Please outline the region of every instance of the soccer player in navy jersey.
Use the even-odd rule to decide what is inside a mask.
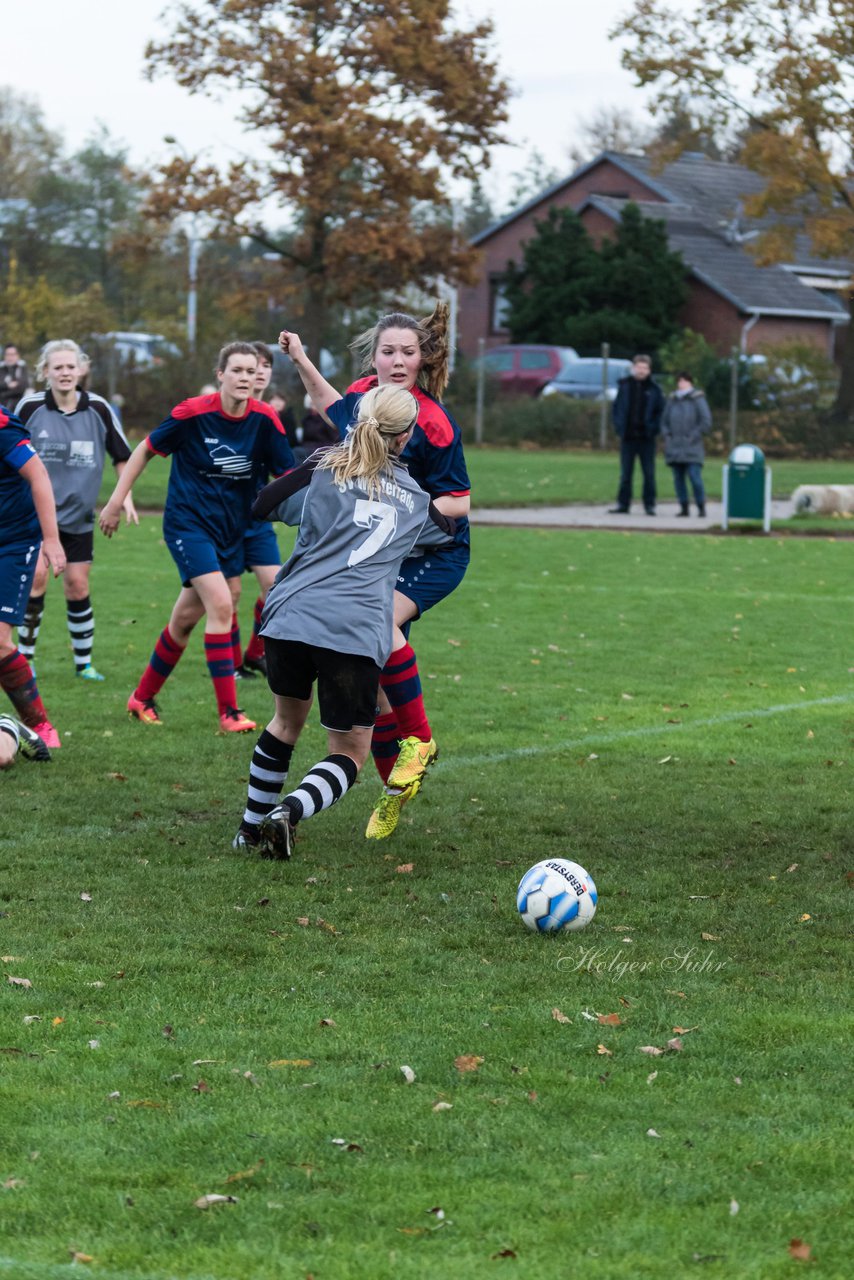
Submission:
[[[259,675],[266,676],[263,640],[260,635],[261,618],[264,602],[281,564],[281,555],[274,529],[268,522],[252,520],[244,538],[245,570],[253,572],[258,582],[260,593],[255,602],[253,616],[253,631],[245,652],[241,657],[240,631],[236,612],[233,621],[233,638],[234,660],[238,678],[255,678]],[[272,356],[268,345],[259,341],[252,343],[258,357],[254,387],[254,397],[261,401],[271,381],[273,368]],[[266,470],[257,477],[259,490],[271,478]],[[275,414],[275,407],[270,403],[270,408]]]
[[[35,731],[48,747],[59,748],[61,744],[58,733],[48,719],[31,666],[12,640],[12,628],[22,625],[40,549],[56,577],[65,570],[66,557],[59,538],[53,493],[46,468],[31,444],[27,430],[17,417],[0,409],[0,685],[13,703],[18,719]]]
[[[279,476],[293,466],[293,456],[282,426],[270,408],[252,397],[257,364],[256,349],[249,343],[233,342],[221,349],[216,370],[219,392],[183,401],[135,450],[100,517],[100,528],[109,538],[118,527],[123,498],[154,455],[173,457],[163,519],[164,538],[181,575],[182,589],[139,684],[128,700],[128,714],[146,724],[162,723],[154,700],[182,655],[195,625],[205,616],[205,655],[215,690],[221,732],[245,732],[257,727],[237,707],[232,640],[232,618],[245,562],[244,543],[261,468]]]
[[[393,644],[393,591],[401,561],[418,544],[434,546],[454,536],[453,521],[439,513],[399,459],[414,429],[418,410],[416,399],[401,387],[385,386],[368,391],[360,403],[357,421],[344,442],[316,453],[299,467],[265,488],[255,504],[255,513],[300,523],[295,550],[271,589],[265,605],[262,630],[266,641],[269,685],[275,696],[275,714],[258,741],[251,763],[246,809],[233,847],[257,847],[264,857],[289,858],[296,824],[337,803],[353,784],[369,753],[381,671]],[[328,732],[328,753],[278,805],[294,748],[311,706],[316,681],[321,722]],[[293,351],[300,345],[296,335],[290,335]]]
[[[352,384],[342,398],[333,390],[286,330],[280,337],[280,347],[290,355],[316,408],[336,423],[343,435],[356,417],[362,395],[376,385],[397,385],[411,392],[419,406],[417,425],[402,457],[413,479],[432,497],[438,510],[456,521],[455,537],[451,544],[406,558],[401,567],[394,596],[395,643],[380,680],[379,710],[372,740],[373,759],[385,785],[367,826],[366,838],[386,838],[395,830],[403,805],[416,793],[427,768],[438,756],[425,710],[415,653],[408,641],[409,624],[452,592],[463,578],[469,561],[469,483],[458,425],[437,399],[448,381],[447,304],[441,303],[424,322],[398,312],[386,316],[353,343],[366,369],[376,371]]]

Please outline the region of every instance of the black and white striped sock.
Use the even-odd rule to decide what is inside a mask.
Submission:
[[[282,803],[288,805],[294,822],[328,808],[342,797],[354,783],[358,774],[358,767],[352,758],[343,754],[332,754],[314,766],[304,778],[295,791],[284,797]]]
[[[45,595],[37,596],[31,595],[27,605],[24,621],[18,628],[18,648],[22,655],[31,663],[35,654],[35,648],[42,620],[45,604]]]
[[[293,745],[282,741],[265,729],[261,734],[256,744],[251,761],[246,806],[241,824],[242,829],[256,831],[262,820],[277,804],[288,770],[293,750]]]
[[[67,623],[72,645],[76,670],[79,672],[91,665],[91,660],[94,629],[94,616],[90,597],[88,596],[81,600],[67,600]]]

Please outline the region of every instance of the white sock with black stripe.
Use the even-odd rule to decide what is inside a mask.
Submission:
[[[282,803],[290,809],[292,823],[311,816],[332,806],[348,791],[355,781],[358,774],[356,762],[349,756],[342,754],[332,754],[314,766],[304,778],[295,791],[284,797]]]
[[[286,779],[294,745],[282,741],[265,729],[261,734],[256,744],[250,766],[246,806],[240,828],[256,833],[263,818],[277,805],[282,788]]]
[[[91,663],[94,630],[95,624],[91,600],[89,596],[81,600],[66,600],[68,630],[71,638],[76,671],[84,671]]]

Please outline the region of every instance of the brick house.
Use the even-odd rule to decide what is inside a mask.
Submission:
[[[762,190],[762,178],[740,165],[710,160],[700,153],[687,153],[660,169],[642,155],[605,152],[474,237],[472,243],[483,252],[478,282],[459,291],[459,346],[470,359],[477,354],[479,337],[490,347],[510,340],[503,322],[501,276],[510,260],[521,262],[522,247],[551,208],[574,208],[595,242],[612,233],[626,202],[635,201],[644,215],[665,221],[670,247],[681,252],[688,274],[689,296],[680,316],[681,324],[702,334],[722,355],[735,345],[748,353],[765,344],[794,338],[811,342],[833,356],[848,318],[846,291],[851,279],[851,264],[839,259],[817,259],[806,237],[798,235],[794,262],[765,267],[757,265],[748,247],[764,223],[743,216],[743,199]]]

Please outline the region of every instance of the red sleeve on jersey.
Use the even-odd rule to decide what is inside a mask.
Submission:
[[[346,394],[361,394],[377,386],[377,379],[376,375],[369,375],[353,382],[347,389]]]
[[[0,408],[0,428],[4,427],[8,424],[10,420],[9,416],[3,408]]]
[[[206,395],[193,397],[186,400],[173,408],[169,416],[175,419],[185,419],[208,412],[221,412],[221,401],[219,393],[211,393]]]
[[[419,403],[418,425],[424,432],[431,445],[440,448],[446,448],[454,442],[454,428],[442,406],[422,393],[418,387],[414,387],[412,391]]]
[[[267,418],[271,421],[277,431],[282,434],[286,434],[285,430],[278,416],[269,404],[254,399],[250,399],[249,404],[249,411],[255,411]]]

